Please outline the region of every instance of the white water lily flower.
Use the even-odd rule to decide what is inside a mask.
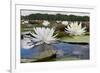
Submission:
[[[64,25],[68,25],[68,21],[62,21],[63,26]]]
[[[42,24],[45,26],[47,26],[51,23],[48,21],[44,20]]]
[[[55,31],[53,28],[49,29],[51,28],[38,27],[36,28],[34,28],[34,32],[36,32],[31,34],[34,36],[33,41],[38,43],[36,44],[39,45],[44,43],[48,44],[53,43],[56,39],[56,37],[55,39],[56,35],[54,35],[54,31]]]
[[[81,22],[78,26],[78,22],[73,22],[75,23],[70,23],[67,27],[66,29],[65,27],[65,32],[69,33],[71,35],[80,35],[84,33],[86,28],[87,27],[82,28],[82,24]]]
[[[62,21],[56,21],[56,23],[60,23]]]
[[[34,46],[31,40],[29,39],[31,38],[25,38],[21,40],[21,48],[24,49],[29,49],[33,47],[34,47]]]

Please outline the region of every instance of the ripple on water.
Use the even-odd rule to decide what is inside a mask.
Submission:
[[[50,49],[53,49],[57,51],[57,54],[56,54],[58,58],[66,56],[70,55],[68,56],[73,56],[77,57],[81,59],[89,59],[89,45],[85,45],[75,44],[61,43],[58,43],[50,45],[47,46],[52,46],[54,47]],[[22,48],[21,51],[21,57],[24,58],[34,58],[36,56],[41,52],[39,48],[37,47],[35,47],[31,49],[26,49]]]

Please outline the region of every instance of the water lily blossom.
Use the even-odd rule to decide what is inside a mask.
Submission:
[[[70,34],[71,35],[79,35],[84,34],[86,27],[83,27],[82,29],[82,23],[78,24],[78,22],[73,22],[75,23],[70,23],[67,27],[66,29],[65,27],[65,32]]]
[[[24,49],[30,49],[35,46],[33,44],[32,42],[29,38],[25,38],[21,40],[21,48]]]
[[[63,26],[64,25],[68,25],[68,21],[62,21]]]
[[[56,35],[54,35],[54,30],[55,32],[54,28],[48,28],[40,27],[36,27],[38,28],[34,28],[34,33],[31,34],[34,36],[33,39],[34,42],[37,42],[37,45],[42,44],[44,43],[49,44],[55,41],[56,40],[55,36],[56,38]]]
[[[56,21],[56,23],[60,23],[62,21]]]
[[[45,26],[47,26],[51,23],[48,21],[44,20],[42,24]]]

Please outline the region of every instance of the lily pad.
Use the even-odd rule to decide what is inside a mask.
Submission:
[[[81,36],[66,36],[61,38],[61,41],[66,42],[67,42],[80,43],[89,43],[89,35],[85,35]]]

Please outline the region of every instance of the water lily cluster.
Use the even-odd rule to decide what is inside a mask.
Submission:
[[[45,44],[43,43],[50,44],[56,41],[57,40],[56,36],[58,35],[53,33],[55,33],[55,29],[54,28],[42,27],[36,27],[32,29],[35,31],[33,32],[26,32],[22,33],[23,35],[28,34],[29,34],[33,37],[31,37],[28,35],[25,36],[24,40],[20,41],[22,42],[22,47],[25,48],[31,48],[35,46],[36,45]],[[81,35],[85,33],[86,31],[85,32],[86,27],[82,27],[82,23],[78,24],[78,22],[75,22],[68,24],[68,22],[64,22],[62,23],[67,25],[65,29],[65,32],[71,35],[77,36],[75,35]],[[44,23],[44,25],[49,24],[46,20]]]
[[[30,34],[31,36],[28,35],[25,35],[25,33],[23,33],[25,35],[24,39],[21,41],[22,42],[22,48],[31,48],[37,45],[43,44],[46,43],[46,44],[51,44],[51,43],[54,43],[58,39],[56,38],[57,34],[54,35],[54,31],[55,31],[54,28],[37,27],[37,28],[33,28],[34,32],[30,32],[26,34]],[[32,37],[31,37],[32,36]]]

